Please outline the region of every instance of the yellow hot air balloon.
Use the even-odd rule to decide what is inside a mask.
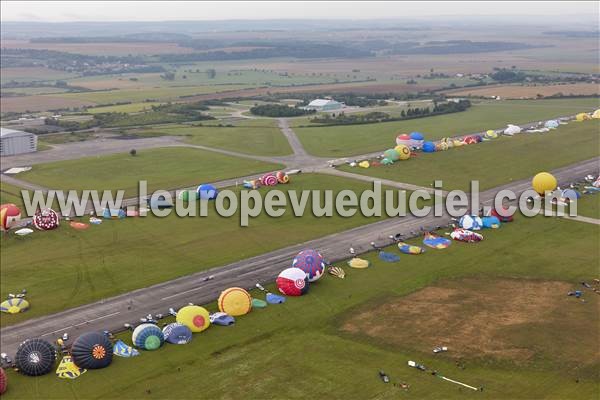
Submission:
[[[29,304],[27,300],[20,298],[14,298],[3,301],[0,305],[0,311],[6,313],[15,314],[26,311],[29,307]]]
[[[218,299],[218,306],[220,311],[228,314],[231,316],[239,316],[244,315],[250,312],[252,308],[252,298],[246,290],[238,287],[234,287],[225,290],[221,293]]]
[[[398,145],[393,149],[398,153],[400,161],[401,160],[405,160],[411,157],[411,152],[407,145]]]
[[[595,119],[600,119],[600,109],[597,109],[597,111],[596,109],[592,115],[592,118]]]
[[[586,113],[580,113],[576,115],[576,121],[582,122],[580,121],[582,121],[591,119],[590,115]]]
[[[186,326],[193,332],[200,332],[206,329],[210,326],[210,322],[209,313],[205,308],[198,306],[192,305],[194,306],[186,306],[182,308],[177,312],[176,321]]]
[[[364,168],[369,168],[370,166],[370,165],[369,161],[365,161],[367,160],[360,162],[358,165],[359,167]]]
[[[355,257],[350,260],[347,263],[349,267],[360,269],[368,268],[370,266],[370,262],[367,260],[362,259],[357,257]]]
[[[541,172],[536,174],[532,180],[532,186],[535,191],[539,194],[543,196],[546,191],[553,191],[557,186],[557,181],[555,177],[551,174],[546,172]]]

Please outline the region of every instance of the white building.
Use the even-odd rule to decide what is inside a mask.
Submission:
[[[325,111],[330,111],[337,110],[343,108],[343,103],[338,102],[332,99],[316,99],[312,101],[304,108],[308,110]]]
[[[37,136],[31,133],[5,128],[0,128],[0,156],[7,156],[28,153],[37,151]]]

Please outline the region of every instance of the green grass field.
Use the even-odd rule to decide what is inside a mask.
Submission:
[[[185,136],[188,143],[224,149],[247,154],[270,156],[290,155],[292,151],[288,142],[279,129],[275,120],[265,119],[249,119],[240,122],[236,122],[234,126],[195,126],[157,127],[153,129],[144,130],[135,134],[156,136],[165,135],[178,135]],[[203,120],[202,125],[206,125]]]
[[[74,230],[65,224],[56,231],[37,233],[25,238],[4,238],[2,242],[1,297],[20,287],[27,287],[34,305],[27,313],[8,317],[1,315],[0,321],[3,325],[64,309],[160,282],[180,276],[254,256],[276,249],[361,225],[378,220],[357,215],[352,218],[344,218],[336,215],[330,218],[316,218],[310,212],[312,207],[309,201],[305,215],[297,219],[289,208],[283,217],[273,218],[264,214],[250,221],[248,228],[240,228],[239,215],[229,218],[221,218],[211,209],[207,218],[180,218],[175,215],[164,218],[152,217],[127,219],[119,221],[107,221],[84,232]],[[292,177],[292,182],[282,189],[297,190],[313,189],[318,190],[330,189],[336,192],[346,189],[358,192],[371,187],[368,183],[342,178],[318,175],[304,174]]]
[[[405,161],[397,162],[390,166],[373,167],[368,169],[345,166],[339,167],[341,170],[429,187],[433,185],[434,180],[442,180],[446,190],[458,189],[469,190],[471,180],[478,180],[482,191],[508,182],[529,177],[540,171],[551,170],[577,162],[599,156],[600,140],[598,133],[600,126],[600,121],[595,120],[581,123],[573,122],[547,133],[541,134],[537,133],[516,135],[512,137],[503,136],[491,141],[428,154],[419,152],[417,156]]]
[[[1,181],[0,188],[0,204],[11,203],[16,205],[22,210],[24,209],[23,205],[23,201],[20,194],[21,192],[21,188]]]
[[[18,175],[21,180],[38,183],[50,188],[65,190],[80,190],[84,189],[99,190],[126,190],[126,196],[137,195],[138,180],[147,180],[149,190],[178,188],[208,182],[212,182],[230,178],[279,169],[280,165],[245,159],[240,159],[194,148],[167,148],[140,150],[134,158],[126,153],[55,162],[36,165],[31,171]]]
[[[471,109],[464,112],[405,121],[370,124],[326,127],[310,127],[294,129],[308,152],[314,155],[326,157],[350,156],[383,150],[395,146],[395,139],[398,134],[416,131],[422,132],[428,140],[501,128],[510,123],[523,123],[569,115],[583,111],[588,111],[600,107],[599,98],[584,98],[582,99],[533,100],[523,100],[484,102],[474,104]]]
[[[75,132],[71,133],[64,133],[50,134],[42,136],[38,138],[38,151],[40,143],[48,145],[55,144],[61,144],[68,143],[85,141],[90,140],[95,138],[97,136],[92,132]]]
[[[578,282],[596,277],[596,245],[599,235],[597,227],[572,221],[539,217],[534,219],[520,218],[498,230],[485,232],[486,240],[478,244],[455,243],[447,250],[429,250],[419,257],[402,255],[399,264],[384,264],[372,253],[366,256],[373,264],[369,270],[354,270],[345,266],[346,280],[325,276],[302,298],[289,298],[284,305],[273,305],[238,318],[234,327],[214,326],[195,336],[191,343],[184,346],[167,345],[155,352],[143,352],[140,357],[130,359],[114,358],[110,368],[88,372],[75,381],[61,381],[51,374],[38,378],[27,377],[8,371],[9,388],[5,398],[59,399],[84,398],[184,398],[200,396],[208,398],[331,398],[364,399],[429,398],[534,399],[596,398],[599,388],[598,361],[579,363],[553,345],[564,342],[584,353],[595,350],[584,347],[598,338],[598,312],[591,303],[582,303],[561,293],[548,293],[560,297],[561,312],[575,315],[589,330],[582,330],[576,325],[554,333],[545,326],[525,321],[513,329],[538,341],[530,346],[536,356],[523,364],[474,355],[462,359],[466,369],[455,366],[451,344],[449,353],[434,356],[429,349],[437,343],[422,343],[427,352],[402,344],[392,347],[362,336],[350,336],[340,331],[340,324],[370,304],[400,297],[446,279],[474,277],[484,282],[507,278],[566,281],[575,288],[580,286]],[[406,366],[408,359],[420,362],[448,377],[486,389],[482,392],[473,392]],[[414,320],[404,320],[401,315],[390,315],[390,321],[381,320],[381,328],[385,330],[386,322],[413,324],[429,318],[429,312]],[[383,384],[377,375],[383,369],[390,377],[392,384]],[[411,384],[407,393],[398,386],[399,381]],[[538,294],[522,293],[524,303]],[[586,291],[584,297],[594,301],[596,295]],[[129,333],[120,338],[131,344]],[[210,304],[208,309],[215,310],[215,304]],[[441,302],[439,307],[450,307]],[[513,342],[517,349],[521,344]]]

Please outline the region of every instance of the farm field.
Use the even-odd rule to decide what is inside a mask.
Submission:
[[[528,98],[535,98],[539,95],[546,96],[551,96],[560,93],[564,95],[600,95],[600,90],[597,84],[584,83],[582,84],[540,85],[536,86],[532,85],[514,85],[492,86],[477,88],[468,88],[448,91],[446,94],[456,96],[483,96],[485,97],[498,96],[509,99]]]
[[[104,113],[116,112],[123,113],[133,113],[151,110],[152,106],[156,106],[164,103],[158,102],[139,102],[137,103],[133,103],[111,106],[93,107],[87,108],[86,112],[91,114]]]
[[[91,43],[37,43],[26,40],[2,40],[1,44],[3,48],[39,49],[90,55],[120,55],[125,56],[131,54],[146,54],[151,55],[164,53],[173,54],[189,53],[193,51],[192,49],[179,46],[175,43],[155,42],[113,42]]]
[[[308,152],[313,155],[327,157],[337,157],[357,155],[369,152],[382,151],[395,145],[395,138],[399,133],[422,132],[427,140],[434,140],[440,138],[484,131],[488,129],[504,128],[509,123],[518,124],[573,114],[583,111],[590,111],[600,107],[600,100],[596,98],[582,98],[579,99],[487,101],[474,103],[471,108],[463,112],[403,121],[356,125],[298,127],[294,130]]]
[[[51,95],[39,95],[12,97],[0,97],[0,107],[3,113],[12,112],[30,112],[56,110],[66,108],[76,108],[96,105],[93,102],[76,98],[67,98],[61,97],[61,94],[55,94]]]
[[[212,182],[234,177],[275,170],[282,167],[280,165],[245,159],[240,159],[198,149],[181,147],[141,150],[136,156],[131,156],[127,153],[83,158],[35,165],[32,170],[18,175],[19,179],[40,184],[48,188],[64,190],[125,190],[125,198],[137,195],[138,180],[147,180],[149,190],[168,189],[190,186],[204,182]]]
[[[198,126],[159,127],[148,130],[143,130],[139,133],[134,133],[142,136],[147,135],[155,136],[162,135],[180,135],[185,137],[185,141],[191,144],[201,145],[229,150],[247,154],[270,156],[290,155],[292,151],[288,142],[279,129],[275,120],[265,119],[243,120],[234,126]]]
[[[55,70],[43,67],[11,67],[7,68],[1,68],[0,81],[3,84],[10,81],[22,82],[41,81],[53,81],[55,80],[73,78],[77,76],[76,74],[62,71]]]
[[[476,397],[484,399],[594,398],[598,390],[598,362],[592,341],[599,335],[598,295],[585,293],[586,304],[565,295],[565,291],[580,286],[579,282],[596,276],[594,244],[600,235],[595,226],[566,220],[537,217],[521,218],[496,230],[485,231],[486,239],[478,244],[453,243],[447,250],[430,250],[418,257],[403,255],[398,265],[381,263],[374,252],[364,256],[372,262],[371,269],[355,270],[342,265],[347,274],[344,280],[326,276],[312,286],[307,295],[239,317],[233,327],[213,326],[184,346],[166,345],[154,352],[142,352],[140,357],[129,359],[115,357],[110,368],[88,372],[75,381],[63,382],[51,374],[36,379],[37,385],[26,384],[32,379],[9,371],[10,386],[6,398],[75,398],[84,392],[101,397],[142,397],[149,398],[186,397],[191,391],[211,397],[269,398],[284,393],[286,398],[326,397],[332,393],[347,399],[415,397],[432,399]],[[485,389],[474,393],[407,366],[407,360],[415,360],[449,377]],[[480,334],[468,328],[483,325],[486,333],[503,346],[481,350],[476,339]],[[476,305],[486,296],[485,306],[496,318],[477,313]],[[450,351],[433,356],[432,347],[446,343]],[[377,374],[381,369],[390,375],[391,384],[384,385]],[[424,330],[405,341],[397,339],[416,329]],[[403,381],[411,385],[407,393],[398,386]],[[448,335],[441,339],[433,333],[440,329]],[[523,306],[522,296],[536,292]],[[131,344],[130,334],[121,334],[120,338]],[[457,299],[455,303],[447,304],[448,298]],[[173,385],[182,380],[186,385]]]
[[[164,218],[150,216],[107,221],[84,232],[74,230],[64,223],[55,231],[39,232],[26,238],[2,237],[1,294],[3,298],[17,286],[27,287],[33,307],[26,313],[11,316],[1,315],[1,325],[13,324],[26,319],[58,311],[171,279],[254,256],[290,245],[377,221],[378,217],[366,218],[359,214],[352,218],[343,218],[336,214],[330,218],[317,218],[312,215],[312,202],[308,202],[303,218],[296,218],[289,206],[284,216],[276,219],[264,214],[251,220],[248,227],[240,228],[239,213],[230,218],[218,217],[211,202],[207,217],[179,217],[174,214]],[[342,190],[362,191],[370,187],[369,183],[343,178],[311,174],[293,175],[291,182],[283,190],[332,190],[335,194]],[[198,174],[198,179],[187,183],[200,183],[202,179]],[[189,164],[185,159],[179,157],[180,161]],[[201,162],[202,157],[196,157],[197,162]]]
[[[598,133],[600,126],[600,121],[595,120],[581,123],[571,122],[567,125],[546,133],[519,134],[512,137],[501,136],[497,139],[474,145],[469,145],[429,154],[419,152],[418,156],[405,161],[399,161],[390,166],[373,167],[368,169],[340,166],[341,170],[428,187],[433,185],[434,180],[442,180],[445,190],[460,189],[470,191],[470,181],[478,179],[481,191],[513,181],[526,178],[540,171],[550,170],[599,156],[600,140]]]

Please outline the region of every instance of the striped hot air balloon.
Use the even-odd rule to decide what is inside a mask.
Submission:
[[[244,315],[250,312],[252,308],[252,298],[246,290],[238,287],[235,287],[224,290],[219,297],[217,302],[220,311],[228,314],[234,317]]]
[[[345,271],[340,267],[335,267],[333,266],[328,268],[328,273],[332,275],[333,276],[343,279],[345,278]]]
[[[15,357],[15,363],[20,372],[24,374],[24,375],[35,376],[45,375],[51,371],[56,360],[56,350],[52,344],[42,339],[36,338],[26,340],[19,345]]]
[[[277,185],[278,181],[277,177],[273,174],[266,174],[261,177],[260,181],[263,186],[273,186]]]
[[[71,350],[73,361],[77,366],[86,369],[99,369],[104,368],[111,364],[113,353],[113,346],[111,342],[105,334],[97,332],[89,332],[81,335],[74,341]]]
[[[3,301],[0,305],[0,311],[7,313],[14,314],[26,311],[29,307],[28,301],[22,298],[13,298]]]
[[[142,349],[147,350],[155,350],[159,348],[163,345],[164,341],[164,336],[161,329],[157,326],[149,323],[138,325],[133,332],[132,336],[132,340],[135,346]]]
[[[309,286],[309,282],[307,274],[302,270],[298,268],[287,268],[281,272],[276,280],[276,285],[281,293],[287,296],[300,296],[308,292]]]
[[[323,257],[318,251],[311,249],[301,250],[293,260],[292,265],[293,268],[298,268],[304,271],[307,275],[310,282],[317,281],[322,275],[325,269],[325,262]]]

